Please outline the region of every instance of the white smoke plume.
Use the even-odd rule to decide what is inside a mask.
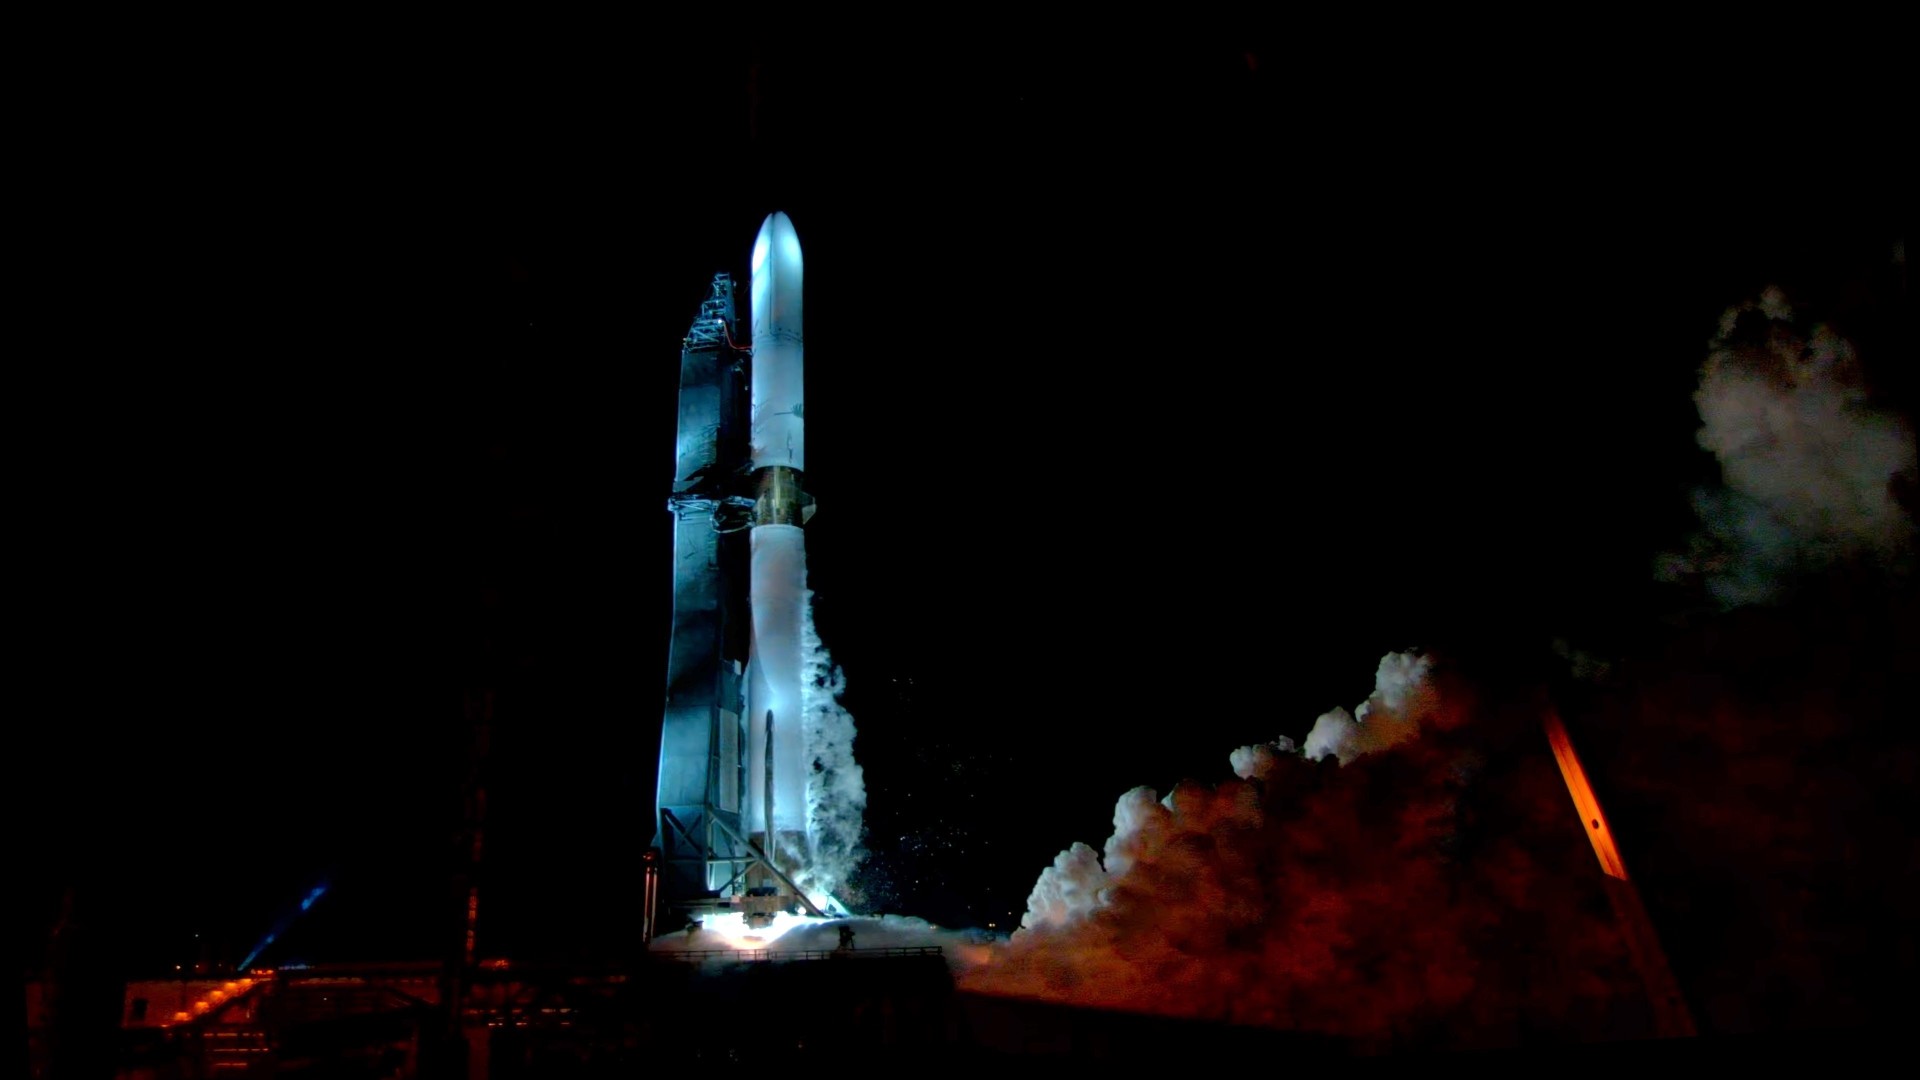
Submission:
[[[1421,655],[1393,654],[1381,662],[1374,693],[1355,715],[1320,720],[1307,744],[1342,763],[1316,762],[1284,738],[1232,752],[1236,778],[1210,786],[1183,780],[1164,799],[1142,786],[1121,796],[1103,852],[1076,842],[1039,875],[1020,929],[959,975],[962,989],[1339,1035],[1390,1044],[1487,1045],[1543,1029],[1590,1035],[1612,1023],[1614,1002],[1638,992],[1629,961],[1605,912],[1585,845],[1548,754],[1488,775],[1478,755],[1453,734],[1466,705],[1432,685],[1433,663]]]
[[[1758,299],[1727,310],[1710,345],[1695,397],[1702,423],[1697,439],[1720,463],[1724,486],[1695,493],[1695,507],[1705,529],[1687,553],[1665,556],[1658,572],[1667,581],[1702,574],[1713,596],[1726,606],[1772,600],[1792,576],[1859,559],[1896,567],[1906,558],[1914,524],[1893,493],[1900,477],[1912,478],[1916,468],[1914,432],[1903,418],[1870,405],[1853,345],[1821,323],[1803,331],[1785,295],[1771,288]]]
[[[863,773],[853,754],[855,728],[852,716],[838,701],[845,686],[844,677],[827,652],[814,625],[812,590],[805,592],[801,652],[803,688],[803,732],[809,765],[806,789],[806,828],[809,850],[805,866],[797,873],[795,882],[810,893],[837,894],[863,856],[862,839],[866,801]]]
[[[1439,701],[1427,681],[1431,668],[1431,658],[1413,653],[1393,653],[1383,657],[1376,673],[1376,687],[1372,695],[1351,714],[1338,707],[1319,717],[1306,739],[1303,751],[1308,760],[1318,761],[1332,755],[1342,764],[1349,764],[1357,757],[1399,745],[1417,736],[1420,721],[1433,716]]]
[[[1246,746],[1234,750],[1230,756],[1230,763],[1236,775],[1242,779],[1268,780],[1279,767],[1284,756],[1295,753],[1297,749],[1293,739],[1281,735],[1271,743]]]
[[[1053,865],[1042,871],[1028,900],[1028,909],[1021,926],[1029,928],[1069,927],[1098,908],[1104,891],[1112,881],[1096,852],[1085,843],[1076,841],[1070,848],[1057,856]]]

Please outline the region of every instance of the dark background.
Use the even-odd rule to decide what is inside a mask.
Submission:
[[[1843,327],[1889,402],[1913,404],[1900,241],[1911,178],[1892,164],[1910,129],[1862,39],[1823,46],[1784,26],[1740,43],[1654,49],[1648,28],[1542,35],[1515,53],[1406,36],[1228,32],[1186,40],[819,33],[763,22],[702,32],[587,33],[481,52],[444,40],[318,51],[275,38],[239,56],[149,55],[133,40],[64,68],[34,112],[15,373],[21,792],[30,965],[65,895],[90,904],[128,970],[234,960],[320,880],[332,888],[265,961],[433,955],[442,950],[468,696],[495,694],[482,954],[594,956],[635,933],[670,604],[668,490],[679,341],[715,270],[740,276],[760,217],[788,210],[808,260],[810,567],[821,633],[845,670],[870,797],[868,906],[956,925],[1015,922],[1036,873],[1068,842],[1106,837],[1114,798],[1133,784],[1223,777],[1234,746],[1306,730],[1324,709],[1361,700],[1385,651],[1436,646],[1523,666],[1560,636],[1601,652],[1629,649],[1658,617],[1698,608],[1699,598],[1652,582],[1652,558],[1691,528],[1688,491],[1716,474],[1694,442],[1693,381],[1720,311],[1773,283]]]

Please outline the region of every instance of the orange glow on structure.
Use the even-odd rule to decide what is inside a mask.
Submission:
[[[237,980],[228,981],[218,988],[208,991],[205,995],[192,1003],[190,1011],[174,1012],[171,1023],[189,1023],[194,1017],[207,1014],[216,1007],[242,996],[254,986],[257,980],[253,978],[242,978]]]
[[[1602,869],[1610,876],[1624,881],[1629,879],[1606,818],[1594,794],[1564,726],[1556,713],[1549,710],[1545,717],[1545,727],[1552,750]]]
[[[1549,707],[1543,721],[1549,743],[1593,849],[1606,876],[1606,891],[1632,960],[1646,987],[1656,1033],[1663,1037],[1683,1037],[1697,1034],[1692,1017],[1667,961],[1650,918],[1635,887],[1628,876],[1609,825],[1559,716]]]

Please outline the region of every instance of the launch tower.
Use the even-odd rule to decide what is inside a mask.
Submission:
[[[785,214],[773,214],[763,223],[753,251],[752,348],[742,347],[732,276],[719,274],[682,344],[675,476],[668,504],[675,518],[673,611],[653,842],[660,851],[658,919],[663,929],[700,910],[742,911],[751,923],[784,909],[822,914],[789,876],[805,849],[805,782],[800,646],[805,582],[803,526],[813,504],[805,492],[800,245]]]

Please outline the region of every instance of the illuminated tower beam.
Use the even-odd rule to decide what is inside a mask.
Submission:
[[[745,464],[745,355],[732,345],[730,327],[736,314],[732,276],[719,274],[682,344],[675,477],[668,505],[674,515],[673,611],[656,801],[655,845],[660,851],[660,889],[669,905],[734,891],[739,875],[757,857],[745,842],[742,815],[747,768],[743,756],[746,730],[741,677],[747,660],[746,582],[739,566],[744,560],[747,502],[731,484]]]
[[[1627,943],[1630,955],[1645,984],[1658,1035],[1665,1037],[1692,1036],[1697,1030],[1636,887],[1629,877],[1609,823],[1590,784],[1562,721],[1552,709],[1548,709],[1543,720],[1546,733],[1557,763],[1604,874],[1603,884]]]

